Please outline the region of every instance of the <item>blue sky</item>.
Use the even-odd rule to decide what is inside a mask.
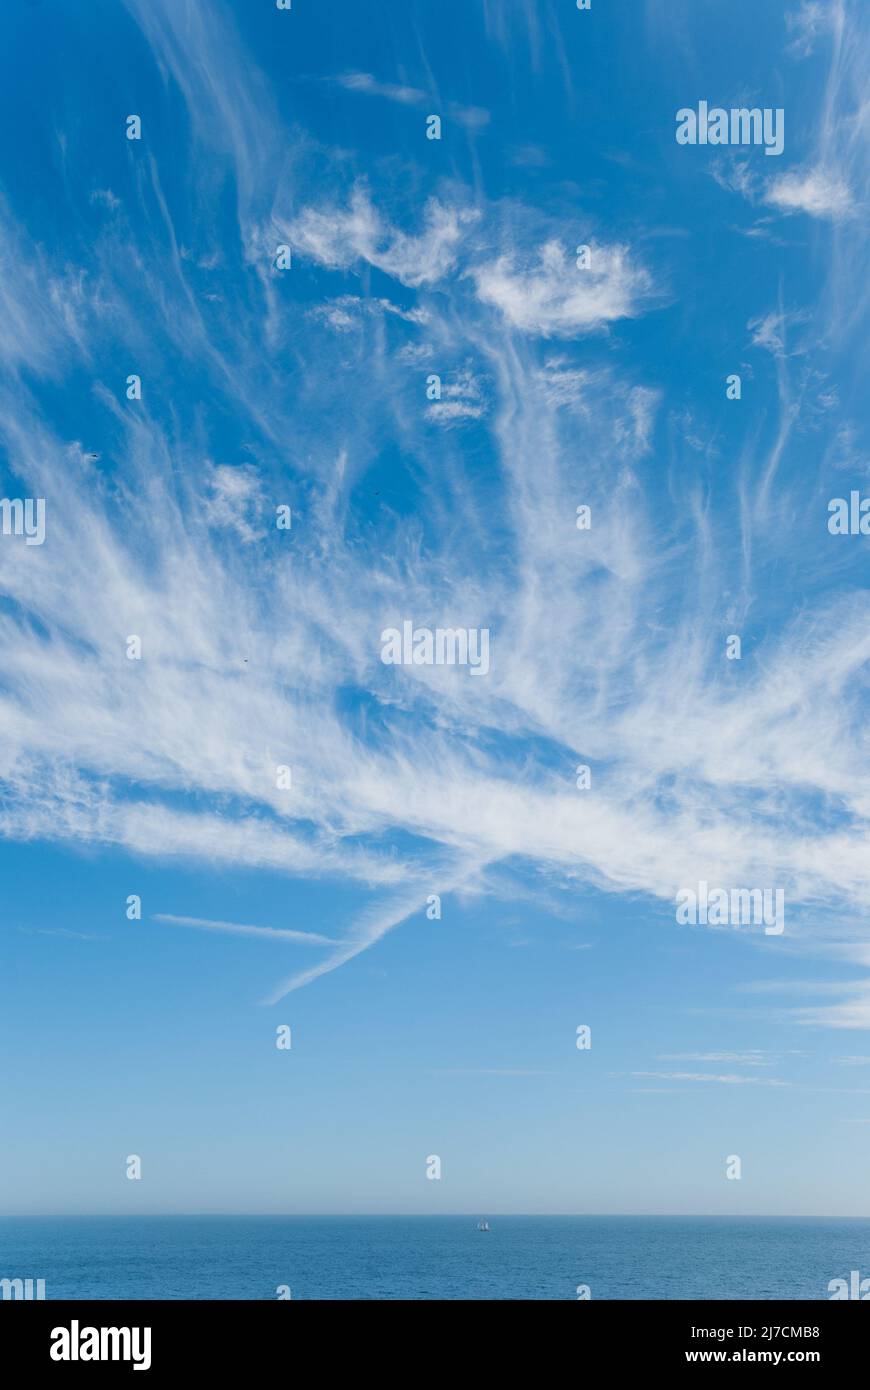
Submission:
[[[10,3],[0,99],[0,485],[6,498],[45,498],[45,543],[0,535],[0,925],[0,1211],[866,1213],[870,1064],[867,536],[830,534],[830,499],[869,494],[867,443],[868,14],[860,3],[660,0],[578,9],[568,0],[407,0],[403,3],[139,0],[50,4]],[[676,925],[675,894],[699,884],[784,890],[786,930]],[[676,111],[699,104],[782,109],[785,147],[677,145]],[[381,633],[404,624],[489,632],[490,668],[384,664]],[[726,1156],[741,1156],[741,1181],[725,1179]],[[143,1180],[126,1180],[126,1155],[136,1153]],[[292,1027],[292,1050],[274,1046],[280,1024]]]

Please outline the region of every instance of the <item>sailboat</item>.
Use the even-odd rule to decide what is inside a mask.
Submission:
[[[489,1232],[490,1229],[488,1221],[482,1220],[478,1222],[477,1230],[481,1232]]]

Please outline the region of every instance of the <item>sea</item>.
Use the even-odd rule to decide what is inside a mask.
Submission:
[[[592,1216],[502,1216],[485,1213],[490,1231],[479,1231],[477,1218],[466,1216],[204,1216],[0,1217],[0,1279],[45,1279],[45,1299],[262,1300],[527,1300],[624,1299],[703,1300],[830,1299],[829,1282],[858,1270],[862,1278],[870,1276],[870,1219]]]

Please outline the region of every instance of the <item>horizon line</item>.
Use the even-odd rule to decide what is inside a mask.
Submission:
[[[464,1212],[314,1212],[310,1213],[294,1212],[136,1212],[28,1213],[0,1213],[0,1220],[60,1220],[159,1219],[236,1218],[325,1220],[330,1219],[483,1219],[481,1212],[475,1209]],[[689,1213],[666,1212],[498,1212],[486,1215],[486,1220],[516,1219],[610,1219],[727,1220],[870,1220],[870,1214],[806,1213]]]

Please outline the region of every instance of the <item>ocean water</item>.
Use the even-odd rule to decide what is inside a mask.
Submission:
[[[0,1218],[0,1277],[46,1279],[46,1299],[276,1299],[278,1285],[288,1285],[294,1299],[530,1300],[575,1299],[577,1285],[590,1285],[592,1299],[827,1299],[829,1281],[856,1269],[870,1276],[870,1219],[489,1216],[490,1233],[479,1233],[472,1217],[272,1217],[268,1216]]]

